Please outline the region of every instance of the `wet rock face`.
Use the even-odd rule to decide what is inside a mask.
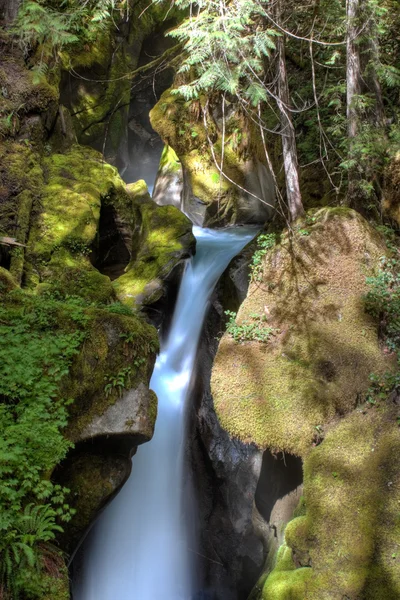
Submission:
[[[76,550],[84,535],[99,513],[110,501],[116,494],[128,478],[131,470],[131,461],[129,455],[119,454],[111,451],[104,439],[104,448],[101,452],[99,446],[92,446],[86,445],[86,449],[82,448],[68,458],[59,473],[56,473],[57,480],[63,485],[69,486],[72,491],[69,500],[70,506],[76,510],[76,514],[71,521],[63,526],[64,532],[59,540],[62,547],[71,557]]]
[[[202,562],[199,577],[203,583],[201,587],[210,593],[210,597],[219,600],[239,600],[248,596],[263,566],[265,554],[263,541],[256,530],[253,520],[254,501],[262,460],[262,453],[253,445],[248,446],[240,442],[232,440],[219,426],[212,404],[212,399],[209,393],[204,393],[199,414],[199,446],[197,459],[204,464],[201,474],[201,485],[198,490],[200,530],[199,532],[200,554],[207,558]]]

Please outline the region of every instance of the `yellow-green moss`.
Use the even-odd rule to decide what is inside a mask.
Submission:
[[[311,569],[305,568],[296,569],[292,559],[292,550],[285,544],[278,550],[277,562],[273,571],[266,580],[262,588],[262,600],[304,600],[307,596],[307,589],[311,574]]]
[[[90,263],[88,255],[97,235],[102,199],[111,195],[116,196],[126,194],[123,183],[114,167],[104,162],[101,154],[89,148],[76,145],[64,154],[53,154],[42,162],[47,182],[43,185],[39,211],[29,233],[27,259],[27,280],[30,285],[44,284],[38,291],[44,288],[56,292],[60,295],[76,295],[84,297],[90,302],[94,301],[103,303],[113,299],[114,293],[109,279],[98,272]]]
[[[238,314],[238,323],[255,314],[263,316],[276,331],[269,344],[254,342],[238,344],[226,334],[221,341],[212,373],[212,388],[216,410],[221,423],[232,435],[259,445],[302,455],[309,449],[318,426],[328,422],[337,415],[351,411],[367,390],[370,371],[380,372],[392,363],[382,353],[378,343],[377,324],[365,311],[362,296],[366,289],[365,276],[373,272],[385,250],[384,243],[361,216],[352,211],[323,209],[298,226],[300,231],[292,237],[283,236],[282,242],[266,256],[262,281],[251,284],[248,296]]]
[[[164,147],[160,161],[159,167],[160,171],[165,172],[173,173],[180,172],[181,168],[181,164],[179,159],[176,153],[172,147],[167,144]]]
[[[285,535],[286,543],[280,552],[290,552],[293,568],[308,562],[313,567],[308,569],[307,583],[300,598],[304,600],[338,600],[344,598],[362,598],[366,600],[394,600],[400,597],[400,438],[397,420],[398,410],[390,400],[374,408],[360,407],[331,428],[322,444],[310,452],[304,463],[304,491],[306,507],[306,516],[300,517],[289,523]],[[297,583],[288,577],[281,583],[284,594],[275,585],[275,581],[280,581],[281,565],[278,557],[277,565],[264,583],[263,599],[272,600],[297,598]],[[302,573],[305,568],[298,568],[293,573]]]
[[[194,196],[207,206],[215,204],[216,221],[220,220],[234,222],[237,209],[237,203],[241,193],[237,185],[244,186],[249,167],[248,156],[239,147],[237,141],[238,129],[237,122],[238,118],[229,120],[225,132],[223,170],[232,182],[221,176],[211,152],[210,145],[201,116],[201,101],[185,102],[181,96],[172,93],[171,89],[165,92],[150,113],[152,126],[160,135],[167,145],[161,160],[160,169],[181,167],[170,154],[172,148],[174,154],[183,166]],[[209,117],[207,123],[208,135],[213,141],[213,147],[216,159],[221,165],[222,155],[222,137],[213,120]]]
[[[132,308],[139,302],[153,302],[163,294],[162,280],[168,275],[180,260],[187,257],[191,247],[194,246],[194,238],[191,233],[191,221],[176,208],[172,206],[158,206],[149,200],[140,205],[142,220],[139,249],[138,254],[127,267],[126,273],[114,281],[113,285],[119,300]]]
[[[90,318],[87,336],[81,352],[73,364],[69,375],[63,384],[63,395],[76,399],[70,410],[71,420],[66,434],[74,441],[95,416],[102,415],[106,409],[116,401],[118,390],[115,389],[108,393],[105,388],[108,380],[126,368],[131,369],[126,379],[126,387],[133,388],[143,381],[147,387],[154,366],[155,354],[158,348],[158,338],[155,328],[145,323],[143,319],[133,314],[129,316],[111,313],[106,310],[88,309],[87,313]]]

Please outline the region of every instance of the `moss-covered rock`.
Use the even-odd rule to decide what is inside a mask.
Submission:
[[[192,224],[189,219],[173,206],[158,206],[142,193],[143,189],[139,187],[134,194],[141,194],[140,212],[141,216],[141,225],[138,252],[126,269],[126,273],[114,281],[113,285],[119,300],[123,303],[133,308],[139,304],[149,304],[153,303],[162,297],[165,291],[165,281],[180,262],[191,255],[194,249],[195,239],[192,233]]]
[[[158,341],[155,329],[135,315],[116,314],[108,310],[88,309],[87,313],[89,320],[85,342],[81,352],[73,364],[68,378],[64,381],[63,392],[66,397],[75,398],[70,410],[71,419],[66,434],[74,442],[101,436],[118,435],[132,438],[136,435],[138,444],[151,438],[155,424],[156,412],[153,407],[153,398],[147,388],[154,364]],[[109,421],[100,419],[112,406],[117,406],[120,419],[111,432]],[[131,393],[131,405],[127,402],[123,402],[124,391],[140,390],[143,383],[148,391],[137,394]]]
[[[2,267],[0,267],[0,295],[12,291],[12,290],[17,288],[17,284],[10,272]]]
[[[397,421],[398,410],[392,401],[377,408],[362,407],[346,417],[328,432],[324,441],[309,453],[304,464],[306,516],[297,518],[286,527],[286,542],[279,551],[276,566],[263,585],[262,600],[311,600],[353,598],[368,600],[394,600],[400,596],[400,555],[399,550],[400,522],[398,516],[400,497],[400,439]]]
[[[272,180],[265,165],[254,156],[244,139],[246,135],[246,126],[243,117],[227,112],[224,133],[224,150],[222,154],[222,139],[220,107],[216,106],[214,111],[207,116],[207,130],[201,117],[203,108],[200,101],[186,102],[182,97],[167,90],[150,113],[152,127],[157,131],[168,147],[172,148],[181,162],[183,174],[180,207],[198,225],[224,225],[238,223],[264,223],[271,213],[274,203],[275,192]],[[160,179],[155,188],[157,202],[164,204],[176,204],[178,195],[176,191],[170,196],[168,190],[162,190],[166,170],[170,179],[174,166],[174,159],[165,152],[161,160],[159,175]],[[225,177],[220,175],[219,167],[222,163]]]
[[[283,233],[279,242],[268,252],[239,312],[236,327],[257,323],[257,335],[270,332],[268,344],[250,340],[239,344],[227,333],[221,341],[212,375],[212,387],[216,409],[222,425],[233,435],[276,451],[291,452],[302,457],[304,474],[304,505],[300,515],[289,523],[273,569],[270,564],[251,595],[252,600],[292,600],[395,599],[400,595],[399,527],[398,510],[400,499],[400,463],[397,395],[372,407],[365,403],[370,374],[394,368],[393,358],[378,340],[378,322],[365,312],[366,277],[377,271],[381,257],[387,252],[385,243],[360,215],[346,208],[315,210],[294,226],[293,237]]]
[[[281,241],[267,256],[261,281],[252,282],[248,296],[238,314],[238,324],[248,321],[258,322],[260,331],[272,328],[269,344],[253,341],[237,344],[230,335],[225,335],[221,341],[212,374],[212,388],[216,409],[222,425],[233,435],[261,446],[289,452],[301,456],[309,449],[316,432],[316,428],[353,409],[367,391],[369,374],[388,368],[390,361],[379,348],[377,322],[365,313],[362,296],[366,289],[365,278],[377,268],[381,256],[385,254],[385,246],[379,235],[356,212],[343,209],[323,209],[299,224],[294,236],[283,235]]]
[[[115,298],[109,278],[98,272],[92,265],[89,259],[89,254],[97,236],[102,199],[112,194],[124,191],[124,185],[115,168],[105,163],[100,154],[92,149],[76,145],[64,154],[53,154],[43,160],[43,167],[46,179],[43,185],[39,211],[37,211],[29,233],[27,260],[27,282],[31,287],[40,284],[38,291],[52,291],[61,296],[72,295],[80,296],[91,302],[105,303]]]

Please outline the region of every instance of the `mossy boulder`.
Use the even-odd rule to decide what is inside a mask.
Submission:
[[[265,165],[255,157],[244,140],[246,127],[243,118],[228,110],[223,137],[222,130],[221,107],[217,106],[208,114],[205,128],[202,116],[204,108],[200,101],[185,102],[184,98],[170,89],[165,92],[150,113],[152,127],[161,137],[168,147],[173,149],[180,161],[182,170],[182,185],[180,207],[197,225],[225,225],[237,223],[264,223],[271,214],[274,204],[275,193],[272,179]],[[170,179],[176,163],[169,154],[164,154],[161,160],[159,175],[161,181],[156,182],[156,201],[163,204],[176,204],[178,195],[177,189],[171,196],[167,190],[162,191],[166,170]],[[219,167],[222,163],[225,176],[221,176]]]
[[[98,272],[92,265],[88,257],[97,236],[102,199],[112,194],[124,193],[124,185],[115,168],[105,163],[100,153],[86,147],[75,145],[64,154],[53,154],[43,160],[43,168],[45,176],[39,208],[35,215],[29,234],[26,271],[28,286],[38,286],[38,291],[51,291],[61,296],[72,295],[80,296],[91,302],[105,303],[115,298],[109,278]]]
[[[140,194],[140,203],[141,225],[139,236],[138,251],[127,267],[125,273],[113,282],[114,289],[119,300],[124,304],[133,308],[140,304],[152,304],[161,298],[165,292],[165,281],[169,279],[175,268],[193,253],[195,245],[195,239],[192,233],[192,224],[189,219],[176,208],[172,206],[158,206],[144,193],[143,187],[138,186],[135,192],[136,199]]]
[[[366,277],[375,274],[387,249],[383,239],[360,215],[348,209],[336,208],[313,211],[295,224],[291,237],[285,232],[263,259],[261,270],[257,270],[245,301],[238,313],[236,328],[249,327],[255,337],[266,334],[267,343],[254,339],[239,343],[226,333],[220,344],[212,375],[212,389],[217,413],[222,424],[232,435],[277,452],[290,452],[303,458],[304,496],[302,510],[286,527],[284,544],[279,549],[272,569],[271,562],[252,593],[251,600],[291,600],[396,599],[400,593],[399,528],[398,509],[400,500],[399,401],[396,394],[372,406],[366,402],[370,374],[394,370],[394,358],[378,338],[378,322],[365,312]]]
[[[361,598],[365,600],[396,600],[400,595],[400,521],[398,516],[400,500],[400,438],[397,420],[398,407],[390,401],[377,407],[361,407],[332,427],[321,444],[310,452],[304,463],[304,494],[306,506],[306,516],[297,518],[288,524],[286,531],[286,542],[279,551],[275,568],[262,585],[262,600],[341,600],[345,598]]]
[[[74,402],[70,409],[70,423],[67,429],[67,435],[73,442],[113,435],[135,439],[136,444],[148,440],[152,437],[157,411],[153,396],[148,390],[148,384],[153,369],[158,343],[156,330],[137,315],[118,314],[105,310],[90,308],[86,313],[88,318],[87,333],[84,346],[72,366],[68,378],[64,379],[63,394],[69,398],[74,398]],[[111,408],[119,413],[115,416],[110,430],[110,420],[106,418]]]
[[[368,377],[372,371],[381,372],[393,364],[379,347],[377,322],[365,312],[363,298],[366,288],[366,277],[374,272],[385,252],[385,243],[360,215],[347,209],[322,209],[297,226],[293,237],[283,233],[280,243],[267,254],[261,280],[252,282],[247,298],[238,312],[237,324],[254,323],[261,333],[271,330],[269,344],[250,340],[239,344],[229,335],[225,334],[220,344],[212,374],[212,388],[216,410],[221,423],[232,435],[261,446],[302,456],[310,447],[317,432],[317,427],[353,410],[368,389]]]
[[[0,267],[0,295],[6,293],[7,293],[17,288],[17,284],[10,272],[2,267]]]

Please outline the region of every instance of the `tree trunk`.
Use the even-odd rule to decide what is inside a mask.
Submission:
[[[364,213],[371,201],[371,192],[366,191],[361,182],[366,181],[370,184],[375,181],[375,176],[366,156],[360,156],[360,151],[357,147],[356,139],[360,132],[362,120],[366,121],[374,127],[385,129],[385,114],[380,83],[376,71],[376,66],[379,61],[379,55],[378,36],[375,21],[372,14],[368,11],[368,6],[365,0],[347,0],[346,6],[347,22],[347,111],[349,150],[349,159],[355,164],[350,167],[348,173],[348,183],[347,204]],[[362,94],[368,94],[374,98],[373,107],[360,112],[357,97]]]
[[[0,0],[0,19],[4,19],[4,24],[7,25],[13,22],[17,15],[19,8],[20,4],[20,0]]]
[[[360,54],[357,39],[357,19],[359,11],[360,0],[347,0],[346,9],[347,17],[347,73],[346,77],[347,81],[347,108],[348,136],[350,140],[354,139],[358,132],[358,116],[356,103],[357,99],[356,97],[361,94],[361,65]]]
[[[278,106],[280,114],[282,143],[287,196],[290,220],[291,222],[295,220],[304,213],[299,183],[297,151],[295,133],[290,111],[290,99],[286,68],[285,51],[285,45],[283,37],[279,37],[277,42],[278,60]]]

